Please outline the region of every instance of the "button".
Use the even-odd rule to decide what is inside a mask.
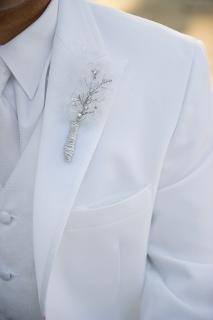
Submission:
[[[0,223],[4,224],[5,225],[10,225],[12,222],[14,218],[14,217],[10,215],[7,211],[1,211],[0,214]]]
[[[12,280],[14,278],[14,274],[10,273],[8,273],[0,271],[0,276],[1,280],[6,281],[7,281],[7,282]]]

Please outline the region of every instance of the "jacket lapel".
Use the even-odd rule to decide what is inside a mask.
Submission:
[[[46,99],[38,158],[34,200],[34,251],[39,293],[41,305],[44,310],[47,289],[53,263],[68,219],[77,194],[102,133],[110,110],[117,87],[127,61],[112,58],[106,50],[89,7],[83,0],[64,0],[59,3],[58,21],[53,48]],[[63,156],[63,148],[69,128],[69,122],[65,106],[69,106],[73,96],[80,88],[80,84],[94,65],[112,81],[109,91],[101,105],[101,111],[96,120],[81,126],[73,159],[71,163],[65,163]]]

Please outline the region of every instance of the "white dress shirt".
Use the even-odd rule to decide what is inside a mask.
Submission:
[[[21,33],[4,45],[0,45],[0,58],[9,70],[11,74],[2,94],[2,98],[4,103],[0,103],[0,151],[1,155],[0,160],[0,184],[4,186],[29,140],[34,130],[38,120],[42,113],[45,101],[46,85],[52,45],[57,21],[58,4],[58,0],[52,0],[46,10],[37,20]]]

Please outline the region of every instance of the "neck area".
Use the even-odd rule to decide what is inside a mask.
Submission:
[[[11,40],[24,30],[40,17],[47,7],[51,0],[28,0],[17,7],[2,11],[0,11],[0,42],[1,46]]]

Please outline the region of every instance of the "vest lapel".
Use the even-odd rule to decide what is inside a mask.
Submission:
[[[34,250],[39,293],[41,305],[44,313],[45,302],[51,270],[63,233],[65,226],[81,184],[103,131],[118,84],[127,62],[126,60],[116,60],[109,55],[105,48],[91,12],[89,6],[81,0],[64,0],[59,3],[58,23],[55,36],[48,85],[39,152],[36,179],[34,201]],[[63,148],[69,127],[65,105],[69,105],[74,93],[79,89],[80,80],[84,78],[90,70],[92,65],[98,65],[99,70],[112,80],[109,92],[102,104],[100,115],[97,120],[87,125],[82,124],[79,133],[75,154],[71,163],[65,163],[63,156]]]

